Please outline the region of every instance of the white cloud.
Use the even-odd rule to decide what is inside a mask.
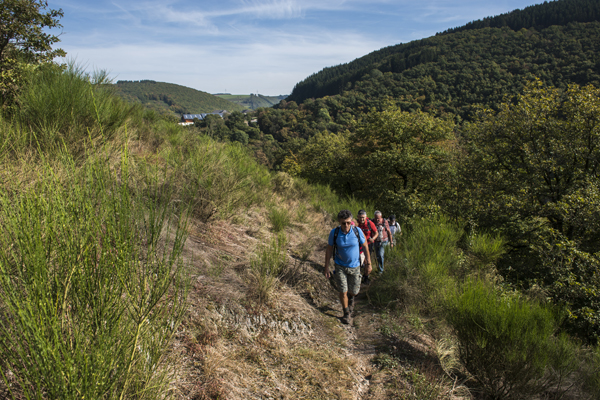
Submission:
[[[380,47],[379,44],[354,35],[324,35],[320,41],[290,35],[268,43],[257,43],[246,45],[229,44],[225,47],[214,45],[187,46],[158,43],[150,43],[142,45],[121,45],[114,47],[68,49],[70,56],[76,56],[79,61],[89,64],[91,68],[107,69],[116,79],[131,80],[150,79],[180,84],[212,93],[228,90],[240,93],[289,94],[296,83],[324,67],[350,61]]]

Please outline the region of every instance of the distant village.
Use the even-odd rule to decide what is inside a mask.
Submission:
[[[217,115],[224,119],[225,114],[229,114],[229,111],[225,110],[216,110],[210,113],[190,114],[182,114],[181,121],[178,125],[186,126],[194,124],[195,120],[203,120],[206,116],[211,115]],[[253,111],[248,109],[241,112],[244,114],[247,114]]]

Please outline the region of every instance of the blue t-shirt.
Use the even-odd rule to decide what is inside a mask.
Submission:
[[[352,226],[347,234],[344,233],[340,226],[337,241],[337,253],[334,258],[334,262],[339,265],[350,268],[355,268],[360,266],[359,248],[366,240],[364,235],[361,229]],[[335,228],[330,233],[328,243],[331,247],[334,245],[335,230],[339,228]],[[356,235],[355,230],[359,232],[360,242]]]

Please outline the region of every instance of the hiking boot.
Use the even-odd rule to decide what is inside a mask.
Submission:
[[[355,296],[349,296],[348,301],[348,306],[349,314],[352,315],[354,311],[355,301]]]
[[[344,308],[344,314],[342,318],[341,317],[341,322],[344,324],[350,324],[351,320],[350,312],[348,308]]]

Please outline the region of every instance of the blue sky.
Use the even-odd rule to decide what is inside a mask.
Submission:
[[[258,93],[270,95],[289,94],[296,83],[325,67],[345,63],[383,47],[426,37],[473,20],[506,12],[542,2],[527,0],[357,0],[228,0],[214,1],[190,0],[136,1],[114,0],[49,0],[49,8],[62,8],[64,13],[60,47],[67,51],[68,57],[92,69],[106,69],[115,80],[132,80],[149,79],[180,84],[211,93],[226,92],[238,94]]]

